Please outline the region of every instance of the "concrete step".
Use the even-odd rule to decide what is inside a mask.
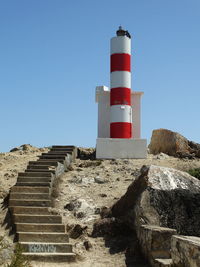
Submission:
[[[51,177],[52,175],[51,173],[47,171],[48,172],[36,172],[34,173],[30,172],[26,171],[28,172],[22,172],[18,173],[18,177]]]
[[[39,167],[40,165],[45,166],[49,166],[47,167],[52,166],[57,166],[58,164],[58,162],[54,160],[52,161],[44,160],[46,161],[42,161],[38,160],[40,161],[30,161],[28,165],[28,167],[33,166],[31,167],[36,166],[38,166]]]
[[[50,195],[47,193],[24,193],[20,192],[20,193],[11,192],[10,195],[10,199],[31,199],[29,200],[34,199],[50,199]]]
[[[17,181],[16,186],[20,187],[20,186],[24,187],[22,186],[29,187],[51,187],[51,182],[38,182],[40,181],[36,182],[32,182],[30,179],[30,182],[21,182]]]
[[[25,183],[29,182],[33,183],[37,182],[38,183],[49,183],[54,179],[50,177],[18,177],[17,179],[17,183]]]
[[[76,257],[76,254],[74,253],[56,253],[58,252],[52,253],[39,253],[23,252],[22,255],[26,256],[30,260],[34,261],[38,261],[47,262],[45,261],[51,262],[55,262],[56,266],[58,262],[71,262],[75,261]]]
[[[47,242],[49,243],[37,242],[38,243],[32,242],[20,242],[21,245],[24,250],[24,252],[41,253],[72,253],[72,245],[69,243],[53,243]]]
[[[13,193],[17,192],[28,193],[48,193],[49,195],[50,191],[50,188],[46,187],[30,187],[26,186],[28,187],[24,186],[14,186],[11,188],[11,192]]]
[[[52,203],[52,201],[50,200],[27,200],[13,199],[9,199],[9,206],[25,206],[42,207],[50,207]]]
[[[9,209],[11,210],[12,214],[30,214],[45,215],[49,214],[50,216],[51,212],[49,211],[49,207],[33,207],[29,206],[31,207],[23,206],[10,206]]]
[[[155,262],[155,266],[158,267],[169,267],[173,266],[173,262],[172,259],[155,259],[154,262]]]
[[[53,162],[51,163],[53,163],[57,162],[55,163],[61,162],[59,163],[64,164],[65,159],[58,159],[49,158],[45,159],[40,159],[36,162],[45,162],[45,164]]]
[[[45,164],[42,165],[38,164],[30,165],[30,163],[27,167],[27,170],[34,169],[36,170],[39,169],[47,170],[48,171],[50,167],[49,165],[43,165]],[[55,169],[55,166],[54,167]]]
[[[69,149],[76,149],[76,146],[70,145],[54,145],[50,148],[53,149],[66,149],[64,148]]]
[[[69,242],[69,238],[67,234],[65,233],[51,233],[53,232],[46,233],[40,232],[42,233],[28,232],[18,232],[17,231],[16,236],[19,242],[54,242],[58,243]]]
[[[66,158],[66,156],[65,155],[53,154],[44,154],[38,157],[41,159],[60,159],[65,160]]]
[[[29,172],[33,172],[31,173],[35,172],[33,173],[38,172],[43,172],[48,173],[46,172],[50,173],[55,174],[55,170],[51,169],[53,170],[45,169],[40,168],[42,169],[36,169],[32,168],[34,169],[31,168],[30,169],[26,169],[25,171],[26,173]]]
[[[65,233],[65,225],[63,224],[53,224],[29,223],[16,223],[15,227],[17,232],[60,232]]]
[[[62,217],[59,215],[39,215],[25,214],[13,214],[13,218],[15,223],[33,223],[50,224],[61,224],[62,222]]]
[[[68,148],[52,148],[49,152],[49,153],[54,152],[55,153],[56,152],[61,153],[59,152],[64,152],[69,153],[67,152],[72,152],[75,150]]]
[[[69,150],[67,151],[49,151],[48,155],[64,155],[71,154],[74,152]]]

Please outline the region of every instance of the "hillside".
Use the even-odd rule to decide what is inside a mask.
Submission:
[[[78,159],[72,165],[69,172],[66,172],[59,180],[54,191],[55,205],[54,212],[63,215],[63,221],[67,226],[71,237],[70,242],[74,243],[74,251],[78,254],[78,258],[77,262],[67,264],[59,263],[59,266],[72,266],[76,267],[81,265],[86,267],[90,266],[101,267],[106,266],[110,267],[119,266],[126,266],[125,261],[128,267],[134,259],[130,257],[128,253],[125,254],[126,246],[129,241],[129,237],[124,239],[119,236],[112,236],[107,241],[102,237],[92,237],[93,223],[100,218],[100,213],[104,212],[122,196],[126,191],[131,182],[137,177],[142,166],[151,164],[161,166],[171,167],[176,169],[185,171],[191,168],[200,167],[200,159],[181,159],[169,156],[163,153],[156,155],[149,154],[147,159],[113,160],[91,160],[93,149],[81,149],[82,159]],[[9,192],[10,187],[14,185],[19,171],[23,171],[30,160],[35,160],[39,154],[49,149],[45,148],[36,148],[27,145],[16,151],[7,153],[0,153],[0,193],[1,207],[0,218],[1,222],[0,233],[0,237],[5,235],[5,239],[8,244],[7,252],[0,253],[1,263],[8,257],[7,253],[12,251],[12,236],[8,237],[8,230],[5,229],[6,225],[4,222],[7,211],[4,204],[6,204],[4,200]],[[140,266],[146,266],[141,261],[139,252],[135,252],[135,259]],[[52,263],[40,263],[32,262],[32,266],[56,266]]]

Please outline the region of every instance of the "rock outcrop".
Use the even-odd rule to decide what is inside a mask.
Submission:
[[[141,175],[129,186],[127,191],[124,196],[113,205],[112,210],[112,216],[125,219],[130,227],[135,228],[137,232],[143,224],[154,225],[176,229],[178,234],[200,236],[200,230],[199,226],[200,216],[200,181],[186,173],[170,168],[151,165],[150,167],[144,165],[141,169]]]
[[[183,158],[184,157],[192,158],[195,157],[200,157],[200,144],[187,140],[186,138],[178,133],[165,129],[155,129],[157,130],[153,130],[153,131],[149,148],[150,153],[154,154],[158,154],[162,152],[171,156],[179,157]]]

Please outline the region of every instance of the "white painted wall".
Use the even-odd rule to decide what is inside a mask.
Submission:
[[[96,151],[96,158],[99,159],[110,159],[131,158],[146,158],[147,154],[147,143],[146,139],[135,139],[137,138],[131,139],[127,139],[107,138],[97,138]]]
[[[96,101],[98,104],[98,137],[105,138],[110,137],[110,92],[108,87],[104,86],[97,86],[96,89]]]
[[[111,108],[110,107],[110,92],[108,87],[104,86],[97,86],[96,89],[96,101],[98,104],[98,138],[110,138],[110,112]],[[132,120],[133,126],[132,130],[134,138],[141,138],[141,97],[143,94],[143,92],[133,92],[133,90],[131,94],[132,110]]]

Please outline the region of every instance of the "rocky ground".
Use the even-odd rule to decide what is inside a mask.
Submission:
[[[63,222],[67,225],[71,239],[70,240],[74,245],[74,251],[78,254],[77,262],[68,264],[59,262],[59,266],[72,266],[76,267],[81,266],[89,267],[91,266],[98,267],[147,266],[141,261],[139,252],[134,252],[137,259],[133,265],[134,257],[130,257],[126,246],[128,241],[129,236],[124,240],[112,235],[107,240],[103,237],[92,237],[92,234],[94,222],[100,218],[100,213],[102,214],[124,194],[130,184],[137,176],[142,166],[152,164],[162,166],[171,167],[180,170],[186,171],[191,168],[200,167],[200,159],[188,159],[186,158],[180,159],[161,153],[157,155],[148,154],[147,159],[113,160],[95,160],[87,159],[87,155],[84,159],[78,159],[73,163],[70,171],[65,173],[60,179],[58,186],[54,191],[55,203],[54,211],[63,215]],[[12,249],[12,236],[8,237],[8,230],[5,229],[6,225],[4,222],[6,214],[6,210],[4,200],[8,193],[10,188],[15,184],[18,172],[25,170],[28,161],[36,159],[38,155],[47,149],[40,149],[29,146],[12,152],[0,154],[0,198],[1,202],[0,219],[1,223],[0,232],[0,236],[5,236],[5,241],[8,249],[0,250],[1,264],[8,258],[8,255]],[[32,266],[56,266],[52,263],[32,262]],[[94,150],[91,149],[86,151],[92,152]]]

